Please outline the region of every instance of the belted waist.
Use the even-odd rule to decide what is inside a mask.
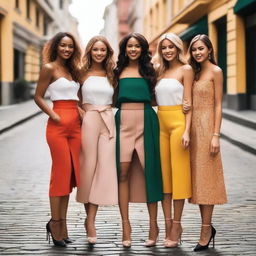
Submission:
[[[115,133],[115,123],[111,105],[94,105],[86,103],[82,105],[82,108],[86,111],[95,111],[99,113],[109,132],[109,138],[113,138]]]

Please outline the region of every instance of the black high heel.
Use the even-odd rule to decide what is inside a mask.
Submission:
[[[211,226],[211,236],[207,244],[205,245],[201,245],[198,243],[194,249],[194,251],[200,251],[207,250],[212,239],[213,241],[213,247],[214,249],[215,241],[216,229],[211,225],[201,225],[204,226]]]
[[[46,240],[48,240],[50,245],[50,236],[51,234],[52,240],[55,246],[64,247],[66,247],[66,242],[65,244],[64,240],[56,240],[53,236],[50,226],[50,222],[52,221],[55,222],[59,222],[59,220],[53,220],[51,219],[46,225]]]
[[[63,239],[66,244],[73,243],[73,240],[70,239],[67,234],[68,234],[67,230],[66,219],[62,219],[60,220],[61,222],[61,227],[62,225],[61,230],[62,230],[64,234],[63,237],[64,235]]]

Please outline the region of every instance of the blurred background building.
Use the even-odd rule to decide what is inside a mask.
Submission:
[[[159,37],[164,33],[171,32],[178,34],[184,42],[187,49],[192,38],[198,34],[207,34],[213,43],[219,65],[222,69],[224,74],[224,97],[223,102],[225,107],[236,110],[240,110],[247,109],[256,110],[256,0],[114,0],[106,9],[104,17],[105,21],[105,28],[102,32],[110,41],[116,51],[118,41],[126,34],[132,31],[143,33],[150,42],[150,50],[154,54]]]
[[[224,106],[233,110],[251,109],[256,110],[256,0],[144,0],[144,32],[150,43],[151,49],[154,53],[159,36],[164,33],[171,32],[178,34],[188,47],[191,38],[198,34],[207,34],[213,43],[218,63],[222,69],[224,74]]]
[[[0,0],[0,105],[7,105],[19,101],[26,100],[29,96],[29,89],[30,85],[37,81],[41,64],[41,53],[42,47],[45,41],[50,38],[56,33],[60,31],[69,31],[78,37],[77,28],[77,21],[71,15],[68,10],[71,0]]]
[[[111,4],[106,7],[104,15],[105,24],[103,29],[101,32],[102,35],[106,36],[114,50],[117,56],[118,50],[118,45],[120,40],[127,34],[131,32],[136,32],[143,33],[144,23],[144,12],[143,10],[144,0],[114,0]]]
[[[116,53],[118,55],[118,45],[123,36],[130,32],[138,32],[144,34],[150,43],[150,51],[154,53],[160,35],[167,32],[172,32],[178,34],[184,42],[187,49],[192,38],[197,34],[207,34],[213,43],[218,63],[224,72],[224,107],[236,110],[250,109],[256,111],[256,0],[114,0],[105,8],[104,17],[105,23],[101,33],[107,37]],[[41,62],[41,50],[43,43],[58,31],[70,31],[78,36],[77,29],[77,22],[70,14],[68,8],[73,0],[0,0],[0,105],[9,104],[27,97],[21,88],[28,87],[25,81],[32,83],[37,80]]]

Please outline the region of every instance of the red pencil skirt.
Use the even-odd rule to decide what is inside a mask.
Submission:
[[[49,196],[62,196],[69,195],[71,192],[73,187],[79,186],[79,158],[81,143],[81,124],[77,107],[77,101],[69,100],[62,100],[58,101],[53,101],[53,110],[59,115],[61,119],[59,123],[56,122],[49,118],[48,121],[46,131],[46,138],[50,149],[52,160],[52,165],[50,182],[49,191]]]

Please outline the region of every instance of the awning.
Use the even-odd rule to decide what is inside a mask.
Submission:
[[[192,25],[184,31],[179,35],[182,40],[186,41],[192,39],[195,35],[200,34],[208,34],[208,23],[207,16],[205,16],[202,18],[197,22]]]
[[[256,0],[237,0],[237,1],[233,9],[234,9],[234,13],[241,15],[248,15],[254,13],[256,10]]]

